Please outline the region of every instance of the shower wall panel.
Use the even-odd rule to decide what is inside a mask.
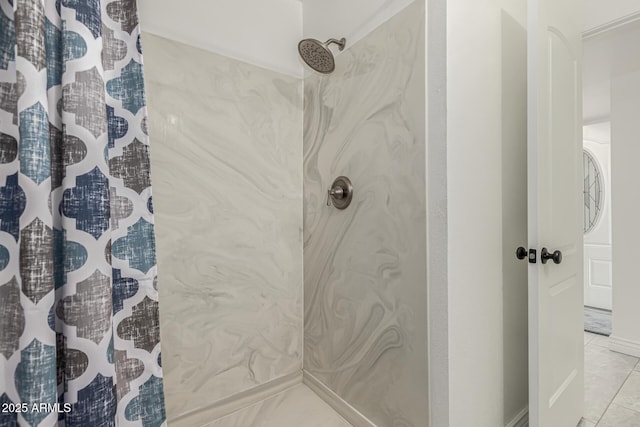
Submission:
[[[148,89],[154,196],[157,232],[162,343],[168,420],[208,406],[220,400],[283,376],[300,372],[302,361],[302,86],[301,80],[145,33],[145,67]]]
[[[379,426],[425,426],[427,421],[427,336],[425,138],[425,75],[424,2],[416,1],[383,25],[338,56],[336,72],[325,76],[314,74],[305,78],[304,145],[304,228],[305,370]],[[352,204],[344,211],[327,206],[327,189],[338,175],[346,175],[352,180],[355,192]]]

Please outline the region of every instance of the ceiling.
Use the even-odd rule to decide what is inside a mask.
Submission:
[[[640,19],[636,19],[625,24],[585,38],[583,48],[583,119],[585,123],[595,123],[609,120],[610,110],[610,83],[612,78],[634,71],[640,70]]]

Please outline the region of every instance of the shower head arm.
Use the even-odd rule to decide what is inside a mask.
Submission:
[[[346,39],[344,37],[339,40],[335,39],[332,38],[327,40],[325,43],[326,46],[329,46],[331,44],[337,44],[339,48],[339,51],[342,51],[345,47],[346,43]]]

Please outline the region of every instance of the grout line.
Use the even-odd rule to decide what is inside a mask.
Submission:
[[[614,401],[617,396],[622,388],[629,380],[632,375],[635,371],[635,367],[640,363],[640,359],[634,366],[634,367],[625,380],[622,387],[618,391],[614,397]],[[640,413],[640,411],[639,411],[634,408],[630,408],[624,405],[617,404],[619,406],[627,410],[632,411],[638,413]],[[613,399],[612,402],[610,403],[613,403]]]
[[[638,364],[640,361],[637,361],[636,363],[627,375],[627,376],[610,401],[600,417],[596,423],[596,427],[599,425],[601,420],[602,420],[609,409],[611,405],[620,392],[620,391],[624,386],[629,379],[635,368]],[[590,346],[593,343],[589,343]],[[594,342],[593,345],[597,345]]]

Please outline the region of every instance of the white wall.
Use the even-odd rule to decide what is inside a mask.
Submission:
[[[200,0],[178,3],[168,0],[138,0],[141,27],[143,31],[164,37],[273,70],[300,77],[302,73],[302,66],[298,58],[297,45],[302,36],[302,2],[295,0],[220,0],[214,1]]]
[[[450,379],[449,426],[501,426],[512,420],[505,420],[505,407],[503,313],[503,286],[502,263],[503,244],[502,199],[502,120],[502,42],[501,25],[503,6],[520,22],[525,22],[523,3],[516,1],[482,0],[448,0],[447,5],[447,140],[449,323],[449,371]]]
[[[640,70],[612,79],[611,139],[612,187],[613,275],[613,331],[610,343],[610,348],[640,357],[640,311],[637,307],[640,303],[640,275],[638,269],[638,241],[640,241],[640,192],[638,186],[640,175],[638,164],[640,157],[640,122],[637,115],[640,110]]]
[[[448,115],[447,138],[449,246],[448,250],[449,272],[450,426],[475,425],[500,426],[503,416],[502,337],[502,306],[500,261],[494,254],[502,254],[501,194],[500,162],[501,156],[500,94],[501,90],[500,53],[500,23],[499,0],[483,0],[471,2],[463,0],[450,0],[447,11],[447,101]]]
[[[528,239],[527,232],[527,50],[527,32],[524,20],[505,12],[502,16],[502,211],[502,292],[504,380],[504,424],[520,419],[528,404],[528,263],[517,259],[514,255],[515,248],[525,245]],[[520,17],[526,16],[525,12],[521,11]],[[527,5],[523,0],[519,5]]]
[[[304,24],[303,33],[305,38],[315,38],[324,41],[329,38],[336,38],[347,37],[347,47],[354,44],[378,26],[385,22],[415,0],[352,0],[348,1],[340,0],[305,0],[303,8]]]
[[[613,77],[617,75],[622,75],[634,70],[640,69],[640,53],[637,48],[640,41],[640,19],[617,28],[608,30],[595,36],[585,38],[583,46],[583,119],[585,123],[601,123],[609,120],[611,99],[610,84]]]

